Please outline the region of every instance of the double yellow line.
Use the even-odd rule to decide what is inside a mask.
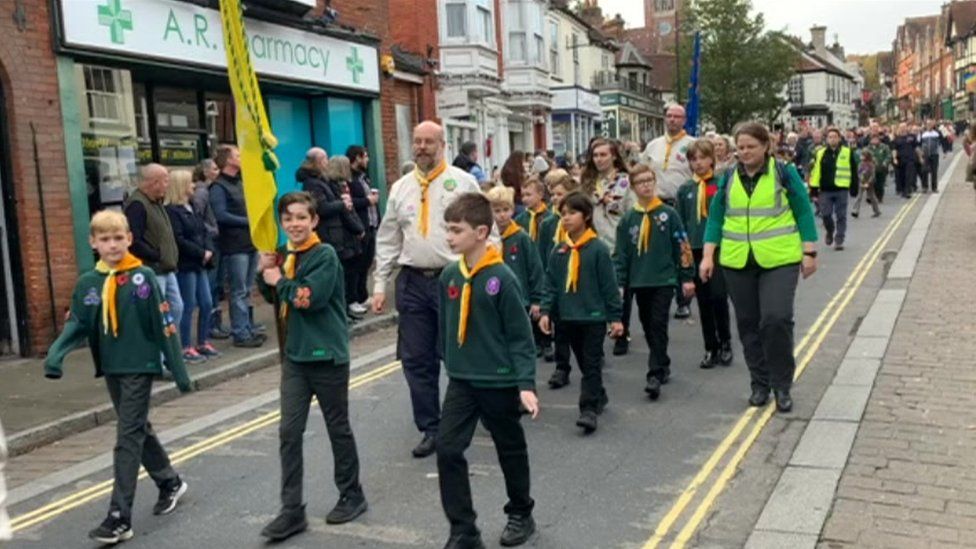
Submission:
[[[12,519],[12,531],[18,532],[47,521],[96,499],[100,498],[111,493],[114,480],[106,480]],[[170,457],[172,465],[177,465],[209,451],[227,444],[280,421],[280,411],[273,411],[172,453]],[[349,386],[350,390],[360,387],[387,376],[400,369],[401,364],[398,360],[352,378]],[[140,481],[148,476],[145,470],[141,468],[139,476]]]
[[[643,545],[643,549],[655,549],[662,543],[701,489],[712,476],[736,441],[752,425],[751,429],[741,441],[735,451],[715,478],[706,495],[702,498],[671,544],[671,549],[681,549],[689,542],[714,503],[736,471],[750,448],[773,415],[775,407],[772,403],[764,408],[750,408],[743,412],[728,434],[709,457],[656,527],[652,535]],[[840,316],[847,307],[887,244],[918,200],[919,194],[907,202],[856,266],[841,288],[827,305],[794,349],[795,356],[804,355],[798,362],[794,379],[799,378]]]

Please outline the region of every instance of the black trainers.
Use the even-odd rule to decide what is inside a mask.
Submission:
[[[645,390],[651,400],[656,400],[659,398],[661,390],[661,381],[655,376],[650,376],[647,380]]]
[[[284,508],[274,520],[263,528],[260,535],[266,538],[270,541],[281,541],[306,530],[308,525],[305,513],[305,507],[303,506],[296,510],[285,510]]]
[[[605,390],[597,404],[596,413],[597,415],[601,415],[605,410],[609,403],[609,399],[607,394]]]
[[[349,522],[366,512],[368,505],[363,493],[358,493],[354,495],[345,495],[341,497],[334,508],[326,515],[326,524],[341,524]]]
[[[112,511],[106,518],[99,527],[89,532],[90,538],[103,544],[109,544],[113,545],[131,539],[134,534],[128,521],[123,519],[117,511]]]
[[[528,541],[531,536],[536,532],[536,526],[532,515],[509,515],[507,523],[500,537],[500,545],[507,547],[511,547],[521,545]]]
[[[706,351],[704,356],[699,365],[703,369],[712,369],[718,363],[717,356],[713,351]]]
[[[718,359],[719,363],[724,366],[728,366],[732,363],[733,359],[733,353],[731,343],[732,342],[726,341],[721,344],[719,352]]]
[[[543,348],[543,358],[545,362],[551,363],[555,361],[554,350],[551,345]]]
[[[629,338],[625,336],[621,336],[615,340],[612,352],[613,356],[622,356],[627,354],[629,350]]]
[[[425,435],[421,441],[412,451],[413,458],[424,458],[433,454],[436,450],[436,441],[434,437],[430,435]]]
[[[674,319],[683,319],[691,317],[691,311],[689,306],[686,305],[682,306],[678,306],[674,314]]]
[[[260,347],[265,343],[265,338],[258,335],[252,335],[251,337],[244,339],[236,339],[232,342],[234,347],[247,348],[255,348]]]
[[[749,405],[755,407],[760,407],[765,405],[768,401],[770,389],[768,387],[764,388],[753,388],[752,393],[749,399]]]
[[[443,549],[485,549],[485,546],[479,532],[474,534],[452,534]]]
[[[787,413],[791,411],[794,403],[788,390],[774,390],[774,395],[776,403],[777,411],[781,413]]]
[[[576,425],[584,429],[584,434],[590,434],[596,431],[597,427],[597,415],[594,411],[586,410],[581,413],[579,418],[576,422]]]
[[[165,515],[171,513],[176,507],[181,497],[186,493],[188,486],[186,482],[181,479],[177,478],[173,486],[166,489],[160,489],[159,496],[157,501],[153,508],[153,515]]]
[[[825,243],[828,247],[832,245],[834,241],[833,234],[829,232],[828,232],[826,233],[825,234]]]
[[[566,386],[570,384],[569,376],[569,372],[560,369],[556,369],[548,381],[548,386],[552,389],[558,389]]]

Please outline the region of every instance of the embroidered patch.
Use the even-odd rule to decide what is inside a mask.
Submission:
[[[166,325],[165,325],[163,329],[163,333],[165,337],[169,337],[177,333],[177,329],[175,325],[171,323]]]
[[[312,356],[317,357],[323,357],[327,354],[326,353],[325,349],[314,349],[312,352]]]
[[[117,286],[121,287],[125,285],[126,285],[129,280],[129,276],[125,273],[124,273],[117,275],[116,280]]]
[[[666,222],[668,219],[668,215],[666,212],[662,212],[659,216],[659,220],[662,222]]]
[[[147,284],[143,284],[136,287],[135,295],[139,298],[144,300],[148,299],[151,293],[150,286]],[[133,280],[135,283],[135,276]]]
[[[689,192],[687,196],[688,199],[692,199],[694,198],[694,194],[693,192]]]
[[[457,185],[456,181],[453,179],[449,179],[444,182],[443,186],[446,191],[454,191]]]
[[[302,286],[296,289],[294,297],[292,299],[293,306],[298,309],[306,309],[310,307],[311,291],[309,287],[305,286]]]
[[[168,301],[162,301],[159,306],[160,312],[165,313],[169,312],[171,310]]]
[[[493,296],[499,294],[501,287],[501,280],[497,277],[491,277],[486,283],[485,289],[488,294]]]
[[[413,204],[407,204],[404,209],[405,211],[404,213],[409,216],[413,216],[416,212],[417,207]]]
[[[460,295],[460,291],[458,287],[452,283],[452,284],[448,286],[447,290],[448,298],[452,300],[457,299]]]
[[[624,189],[626,189],[627,188],[629,184],[628,180],[622,180],[618,183],[618,187]]]
[[[694,260],[691,248],[689,242],[686,240],[682,240],[680,245],[681,253],[681,268],[688,268],[693,266]]]
[[[132,276],[132,280],[134,284],[138,285],[142,285],[145,281],[145,277],[143,273],[137,273]]]
[[[558,248],[557,253],[562,254],[563,254],[567,253],[568,249],[568,247],[567,245],[563,245]]]
[[[95,287],[90,287],[87,291],[85,296],[83,300],[84,305],[89,306],[95,306],[101,304],[101,299],[99,294]]]

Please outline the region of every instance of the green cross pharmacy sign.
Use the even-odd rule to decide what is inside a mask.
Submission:
[[[171,0],[57,0],[61,26],[61,42],[68,50],[82,50],[96,54],[108,53],[114,56],[171,63],[178,66],[195,65],[226,70],[226,56],[219,11],[196,4]],[[250,53],[259,76],[302,82],[379,94],[379,62],[377,49],[370,45],[349,41],[248,18],[245,22]]]

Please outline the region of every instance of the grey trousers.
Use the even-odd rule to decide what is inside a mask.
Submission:
[[[748,265],[743,269],[724,269],[728,291],[733,301],[739,334],[754,389],[765,389],[789,390],[792,384],[795,368],[795,360],[793,352],[794,328],[794,300],[800,265],[794,264],[771,269]]]
[[[149,475],[160,489],[170,488],[179,478],[171,466],[169,458],[148,421],[148,416],[153,376],[146,374],[131,374],[127,375],[106,375],[105,380],[113,405],[118,417],[116,443],[113,451],[114,469],[114,483],[109,512],[117,512],[124,520],[131,521],[131,510],[135,494],[140,464],[144,466]]]
[[[842,190],[840,191],[829,191],[820,193],[819,206],[819,212],[823,222],[825,232],[830,235],[833,235],[834,241],[838,244],[843,244],[845,240],[847,224],[847,209],[850,196],[848,190]]]

